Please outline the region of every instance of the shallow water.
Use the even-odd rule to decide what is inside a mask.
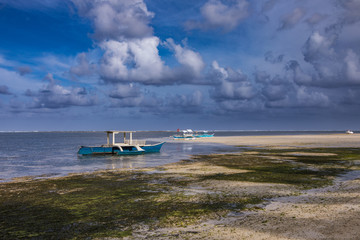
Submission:
[[[167,132],[137,133],[133,134],[135,139],[149,139],[148,143],[152,143],[166,141],[160,153],[132,156],[81,156],[76,153],[81,145],[94,146],[106,143],[106,134],[103,132],[24,132],[22,133],[0,133],[0,181],[7,181],[15,177],[47,175],[48,176],[62,176],[69,173],[93,171],[103,169],[126,168],[151,167],[170,163],[189,158],[190,155],[199,154],[209,154],[207,153],[234,151],[234,147],[216,144],[198,144],[192,141],[180,142],[176,142],[169,137],[174,134]]]
[[[163,147],[160,153],[149,154],[134,156],[78,156],[77,151],[81,145],[90,146],[100,145],[106,143],[106,133],[102,132],[0,132],[0,181],[8,181],[15,177],[34,176],[44,175],[49,176],[62,176],[69,173],[80,172],[85,172],[104,169],[125,168],[151,167],[176,162],[183,159],[188,159],[190,155],[231,152],[234,151],[240,151],[239,148],[218,144],[201,144],[194,141],[175,141],[171,137],[176,132],[138,132],[134,133],[134,139],[147,139],[149,143],[166,142]],[[242,131],[229,131],[223,132],[219,131],[214,134],[220,136],[264,135],[315,134],[325,132],[308,132]]]

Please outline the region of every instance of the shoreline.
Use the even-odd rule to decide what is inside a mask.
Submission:
[[[360,147],[360,134],[308,134],[304,135],[283,135],[249,136],[236,136],[218,137],[216,136],[208,138],[204,138],[196,139],[195,141],[206,143],[219,143],[228,145],[250,147],[267,147],[271,148],[292,147],[304,147],[308,148],[315,147]]]
[[[11,205],[18,201],[20,214],[26,214],[22,201],[31,206],[44,206],[51,204],[49,216],[49,221],[63,222],[56,217],[60,209],[70,214],[78,204],[83,214],[73,223],[89,221],[81,218],[94,209],[88,207],[104,202],[106,208],[117,208],[121,205],[105,202],[115,197],[112,193],[127,187],[122,183],[135,184],[135,189],[128,189],[124,196],[134,196],[135,201],[125,202],[130,212],[139,212],[150,212],[151,218],[157,219],[155,223],[134,219],[136,224],[125,225],[121,227],[111,224],[102,226],[100,220],[92,220],[89,226],[100,224],[97,228],[104,228],[104,233],[91,236],[116,237],[123,239],[239,239],[317,239],[321,238],[354,239],[358,236],[360,221],[360,176],[355,175],[351,179],[339,180],[343,173],[356,171],[360,174],[360,135],[333,134],[335,135],[265,136],[218,137],[196,140],[193,144],[207,142],[227,144],[244,147],[237,152],[226,154],[196,155],[190,159],[155,167],[132,169],[101,170],[92,172],[70,174],[65,176],[31,180],[23,180],[0,183],[0,189],[6,204]],[[122,184],[109,193],[102,191],[116,184]],[[103,219],[105,212],[100,208],[100,212],[90,214]],[[5,217],[9,214],[6,205],[1,213]],[[19,230],[26,229],[27,223],[18,226]],[[163,214],[156,207],[164,205]],[[72,194],[80,194],[78,199],[74,200]],[[52,206],[53,202],[59,202],[60,206]],[[64,221],[65,226],[60,226],[59,231],[68,226]],[[73,201],[67,207],[66,199]],[[68,233],[61,233],[60,237],[66,237]],[[114,211],[108,217],[119,214]],[[86,226],[84,234],[90,234]],[[246,144],[255,143],[253,147]],[[19,199],[18,194],[25,196]],[[97,192],[92,190],[96,186]],[[147,201],[146,194],[150,197]],[[49,195],[53,200],[48,200]]]
[[[179,140],[185,143],[205,143],[231,145],[229,146],[239,147],[239,152],[241,152],[241,148],[263,148],[276,149],[299,148],[347,148],[351,147],[360,148],[360,134],[330,133],[332,134],[317,134],[283,135],[266,135],[244,136],[216,136],[208,138],[201,138],[194,140],[185,141]],[[11,178],[6,180],[0,178],[0,184],[23,181],[31,181],[45,179],[51,179],[66,178],[67,176],[92,174],[98,172],[115,170],[116,171],[129,171],[144,170],[153,168],[155,167],[137,167],[135,168],[101,169],[92,171],[80,172],[74,172],[58,176],[50,176],[53,174],[31,175]],[[188,157],[191,158],[192,154]],[[156,166],[161,167],[162,165]],[[176,164],[177,162],[172,163]]]

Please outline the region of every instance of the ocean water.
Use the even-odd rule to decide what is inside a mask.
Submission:
[[[240,151],[240,149],[235,147],[218,144],[204,144],[193,141],[177,141],[170,138],[176,132],[142,132],[133,133],[133,139],[146,139],[148,143],[165,142],[160,153],[149,154],[134,156],[79,156],[77,152],[80,146],[94,146],[106,143],[106,132],[0,132],[0,181],[10,181],[13,177],[36,176],[42,177],[63,176],[71,173],[82,172],[87,172],[105,169],[152,167],[187,159],[192,155],[200,154],[221,153]],[[235,136],[258,135],[265,135],[314,134],[335,133],[337,132],[295,132],[291,131],[287,132],[264,131],[216,131],[214,136]]]

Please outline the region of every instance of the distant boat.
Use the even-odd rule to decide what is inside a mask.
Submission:
[[[353,134],[354,132],[350,130],[348,130],[347,129],[346,134]]]
[[[207,132],[209,131],[199,131],[200,133],[197,132],[197,134],[193,135],[197,138],[212,137],[214,136],[214,133],[210,134],[210,133]]]
[[[77,154],[84,155],[138,155],[148,153],[160,152],[162,146],[164,142],[152,145],[147,145],[145,140],[132,140],[132,133],[136,131],[106,131],[107,135],[107,144],[99,146],[81,146]],[[116,143],[115,138],[116,134],[120,133],[124,134],[124,142],[120,143]],[[129,140],[126,139],[127,133],[129,134]],[[110,135],[112,135],[112,140],[110,144]]]
[[[174,135],[173,137],[174,139],[191,140],[198,138],[211,137],[213,137],[215,133],[209,134],[208,131],[197,131],[194,133],[195,132],[191,129],[181,130],[181,134]],[[179,128],[178,131],[179,132],[180,132]]]
[[[187,130],[183,130],[182,129],[181,134],[174,135],[173,138],[179,140],[193,140],[197,138],[194,136],[194,132],[190,129],[185,129]],[[179,128],[178,131],[179,132],[180,132]]]

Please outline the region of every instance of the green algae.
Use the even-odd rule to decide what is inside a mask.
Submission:
[[[262,202],[265,196],[249,195],[245,196],[225,192],[188,194],[187,188],[192,185],[200,183],[205,180],[238,181],[288,184],[296,187],[301,190],[329,185],[335,177],[349,170],[353,165],[353,161],[360,159],[360,149],[319,148],[317,149],[301,149],[302,152],[313,153],[334,153],[329,156],[312,156],[294,155],[293,152],[300,149],[275,150],[267,149],[256,149],[257,154],[237,154],[197,156],[183,164],[190,164],[194,161],[201,161],[209,165],[215,165],[233,169],[247,170],[247,172],[227,174],[208,174],[196,175],[167,173],[165,168],[160,172],[150,174],[142,171],[108,171],[50,179],[6,183],[0,184],[0,235],[2,239],[66,239],[121,238],[132,235],[133,231],[139,226],[145,224],[151,228],[174,226],[181,227],[196,223],[207,218],[224,216],[230,211],[241,211],[249,206]]]
[[[206,198],[199,198],[195,201],[183,193],[175,193],[168,190],[177,184],[173,178],[167,179],[158,174],[147,174],[139,172],[137,173],[104,173],[100,175],[86,176],[76,176],[59,179],[51,179],[38,181],[15,183],[9,183],[1,187],[0,208],[0,235],[6,239],[39,238],[77,239],[103,237],[122,237],[131,235],[133,227],[140,223],[162,226],[182,226],[196,222],[199,217],[225,208],[222,202],[210,201]],[[178,186],[184,186],[184,181],[180,180]]]
[[[223,156],[216,155],[208,156],[197,156],[196,159],[200,161],[204,161],[210,164],[236,169],[249,170],[244,173],[222,174],[216,174],[204,176],[203,179],[206,180],[212,179],[219,180],[243,181],[269,183],[290,184],[303,189],[307,189],[321,187],[331,184],[335,177],[348,171],[354,164],[353,160],[360,159],[360,149],[335,148],[319,148],[315,149],[301,149],[301,151],[310,155],[293,154],[293,152],[299,151],[299,149],[256,149],[257,154],[230,154]],[[325,156],[319,155],[315,155],[311,156],[311,153],[319,153],[330,154]]]

